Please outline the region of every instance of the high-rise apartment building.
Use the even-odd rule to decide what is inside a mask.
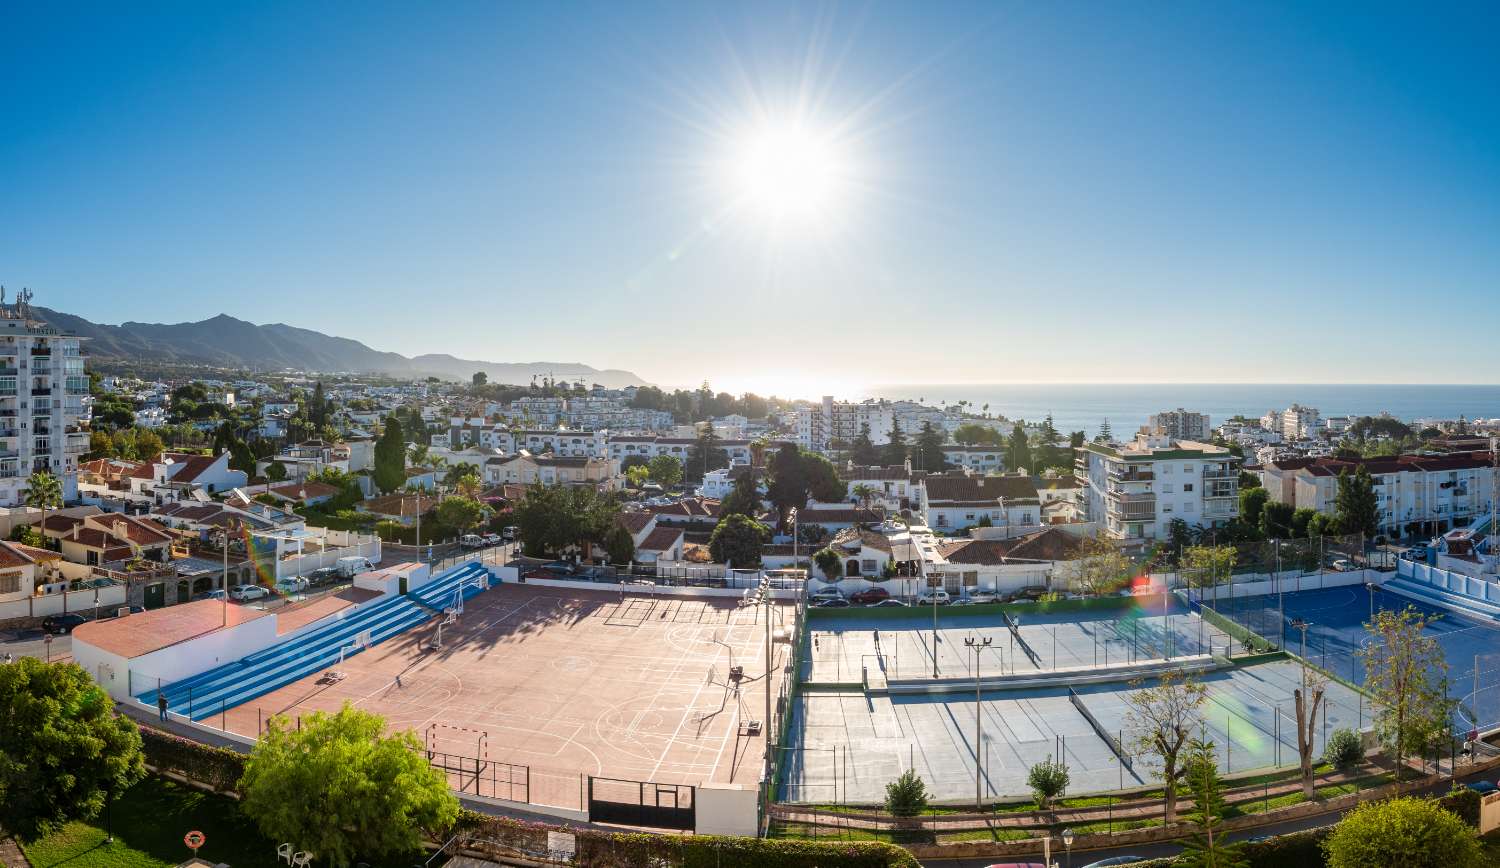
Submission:
[[[0,506],[22,505],[32,473],[48,471],[62,482],[65,500],[76,498],[77,467],[81,456],[89,449],[89,384],[79,336],[64,333],[36,318],[29,303],[32,293],[24,290],[15,304],[6,304],[0,289]]]
[[[1208,441],[1211,437],[1210,417],[1206,414],[1189,411],[1179,407],[1175,410],[1165,411],[1149,416],[1145,432],[1150,433],[1160,433],[1174,440]]]

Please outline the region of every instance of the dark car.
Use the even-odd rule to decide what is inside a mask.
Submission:
[[[69,634],[79,625],[87,623],[88,619],[76,613],[68,613],[45,617],[42,622],[43,631],[51,635]]]
[[[316,570],[309,573],[306,577],[310,585],[318,586],[337,581],[340,577],[337,569],[329,567]]]
[[[1121,866],[1135,863],[1145,861],[1147,857],[1132,855],[1123,855],[1121,856],[1110,857],[1087,864],[1082,868],[1112,868],[1112,866]]]
[[[823,600],[815,605],[819,608],[837,608],[850,607],[851,604],[849,600],[837,598]]]
[[[852,594],[849,598],[852,603],[863,605],[872,605],[880,602],[890,597],[889,592],[882,588],[872,587]]]
[[[1482,795],[1500,791],[1500,786],[1493,782],[1488,780],[1476,780],[1465,784],[1466,788]]]

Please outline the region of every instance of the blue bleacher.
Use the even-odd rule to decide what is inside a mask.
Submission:
[[[1395,578],[1387,580],[1381,587],[1385,591],[1399,594],[1433,606],[1480,619],[1493,621],[1500,620],[1500,607],[1493,603],[1421,582],[1403,578]]]
[[[232,708],[338,663],[341,649],[352,644],[359,634],[369,629],[372,645],[401,633],[433,617],[433,612],[451,606],[455,589],[486,571],[478,562],[466,562],[440,575],[422,587],[403,596],[391,596],[297,637],[164,687],[171,711],[199,720],[217,714],[223,709]],[[154,687],[137,695],[138,700],[153,706],[157,692]],[[464,600],[479,593],[479,587],[464,588]],[[350,649],[348,657],[360,649]]]

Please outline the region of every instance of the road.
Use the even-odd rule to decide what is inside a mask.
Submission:
[[[1076,852],[1072,854],[1071,865],[1080,868],[1100,859],[1130,855],[1146,859],[1174,856],[1182,851],[1178,843],[1166,842]],[[1231,832],[1228,837],[1232,841],[1246,840],[1253,837],[1281,835],[1334,824],[1342,814],[1338,812],[1308,816],[1263,826]],[[1039,845],[1037,852],[1026,857],[1015,856],[953,859],[929,859],[921,861],[923,865],[935,868],[980,868],[1007,861],[1033,859],[1040,865],[1041,851]],[[1068,868],[1069,860],[1059,841],[1054,837],[1053,861],[1061,868]],[[1424,794],[1446,792],[1450,785],[1446,779],[1416,792]],[[1464,782],[1470,778],[1460,775],[1459,781]]]

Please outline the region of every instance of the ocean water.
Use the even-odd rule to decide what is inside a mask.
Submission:
[[[1283,409],[1294,403],[1316,408],[1325,416],[1390,414],[1405,421],[1455,419],[1461,414],[1470,420],[1500,418],[1500,385],[1196,384],[903,384],[871,386],[858,398],[919,399],[938,405],[968,400],[976,413],[988,404],[988,412],[1014,420],[1041,421],[1050,411],[1060,432],[1083,430],[1092,435],[1106,418],[1117,435],[1137,429],[1152,413],[1179,408],[1208,414],[1215,425],[1236,414],[1257,418],[1271,409]]]

